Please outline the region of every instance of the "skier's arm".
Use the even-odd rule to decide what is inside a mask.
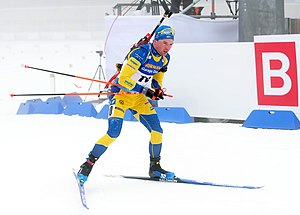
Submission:
[[[130,57],[123,65],[119,78],[119,84],[123,86],[125,88],[129,90],[131,90],[138,91],[133,88],[138,88],[137,83],[131,78],[134,73],[138,70],[141,64],[141,63],[134,58],[132,57]]]
[[[164,76],[164,72],[161,72],[161,71],[157,73],[153,76],[152,85],[153,88],[161,88],[163,84],[163,81],[162,83]]]
[[[129,54],[127,59],[123,65],[119,78],[119,84],[123,86],[125,88],[132,91],[141,92],[143,89],[143,87],[137,83],[132,79],[133,74],[134,75],[141,65],[141,62],[143,62],[147,59],[145,59],[148,53],[143,48],[139,48],[139,49],[134,50]]]
[[[170,59],[170,55],[169,54],[165,57],[164,58],[164,64],[163,66],[158,73],[157,73],[153,76],[152,85],[153,88],[162,88],[163,84],[163,80],[165,72],[167,71],[167,67],[169,63]]]

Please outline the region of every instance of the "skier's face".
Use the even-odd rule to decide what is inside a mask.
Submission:
[[[168,52],[169,52],[171,48],[174,43],[174,40],[170,39],[163,39],[161,40],[154,40],[153,43],[154,47],[158,53],[162,56],[166,56]]]

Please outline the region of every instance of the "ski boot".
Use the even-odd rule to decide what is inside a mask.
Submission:
[[[149,175],[151,178],[159,178],[167,180],[171,180],[175,178],[175,174],[172,172],[167,171],[161,168],[160,163],[160,157],[156,157],[158,158],[150,158],[150,162]]]
[[[83,163],[80,167],[79,172],[78,170],[77,176],[80,182],[82,183],[86,182],[91,171],[95,163],[98,159],[97,157],[93,156],[91,152],[90,152],[86,162]]]

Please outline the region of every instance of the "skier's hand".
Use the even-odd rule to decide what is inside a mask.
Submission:
[[[153,100],[158,100],[162,99],[163,101],[164,97],[164,91],[160,88],[151,89],[146,87],[144,87],[143,91],[141,92],[147,96],[145,97],[148,97]]]
[[[154,91],[155,89],[153,96],[154,99],[152,100],[156,99],[154,100],[161,100],[159,99],[163,100],[164,98],[164,91],[160,88],[155,88]]]

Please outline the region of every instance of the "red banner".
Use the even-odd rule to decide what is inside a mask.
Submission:
[[[298,84],[297,71],[296,48],[295,42],[260,42],[255,44],[256,74],[257,89],[258,103],[260,105],[283,106],[298,106]]]

